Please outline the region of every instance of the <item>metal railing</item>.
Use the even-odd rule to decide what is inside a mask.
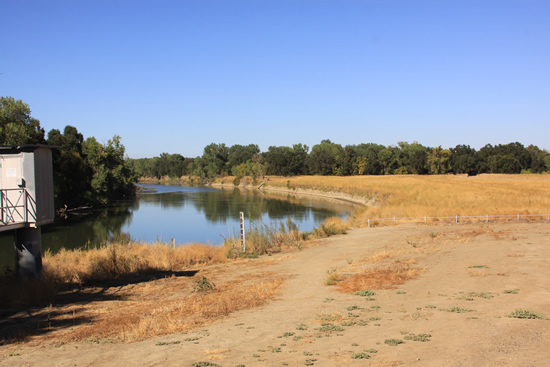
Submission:
[[[460,221],[471,221],[475,220],[488,222],[493,219],[502,219],[515,220],[519,222],[521,218],[538,217],[542,217],[542,220],[550,222],[550,213],[548,214],[527,214],[505,215],[495,215],[473,216],[462,216],[432,217],[428,216],[422,217],[404,217],[382,218],[369,219],[354,225],[357,226],[361,224],[368,223],[368,227],[370,227],[371,223],[383,221],[393,221],[395,226],[398,221],[415,222],[423,222],[427,224],[429,220],[433,221],[446,220],[450,220],[456,223]]]
[[[36,206],[36,201],[28,193],[26,189],[0,189],[0,226],[3,226],[22,223],[33,223],[37,221]]]

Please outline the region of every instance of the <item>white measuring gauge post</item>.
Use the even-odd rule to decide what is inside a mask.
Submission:
[[[240,226],[241,238],[242,252],[245,253],[246,251],[245,233],[244,216],[244,212],[240,212]]]

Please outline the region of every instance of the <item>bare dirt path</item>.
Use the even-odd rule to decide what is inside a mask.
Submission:
[[[194,364],[228,366],[398,366],[547,366],[550,347],[550,321],[545,319],[522,319],[506,317],[517,309],[524,309],[550,317],[550,223],[494,224],[416,225],[352,230],[348,234],[323,240],[299,252],[279,254],[259,260],[258,266],[244,266],[230,277],[245,277],[265,271],[289,276],[277,298],[261,308],[237,312],[207,326],[182,334],[174,334],[134,343],[103,344],[79,342],[56,345],[45,343],[38,346],[10,345],[0,347],[0,366],[190,366]],[[364,297],[339,291],[337,287],[324,285],[328,276],[338,274],[347,278],[370,270],[390,268],[397,264],[408,264],[419,272],[418,277],[390,289],[373,290],[374,295]],[[223,268],[210,273],[221,279]]]

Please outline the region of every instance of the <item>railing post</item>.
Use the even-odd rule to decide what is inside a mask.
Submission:
[[[520,220],[520,216],[518,213],[517,217],[518,223]]]
[[[425,215],[424,219],[425,225],[427,222],[427,218]]]
[[[458,214],[456,217],[456,223],[458,223]]]
[[[490,222],[489,221],[489,216],[487,213],[486,223]]]
[[[25,223],[28,223],[28,216],[27,197],[27,190],[25,189],[21,189],[23,190],[24,202],[24,207],[23,209],[25,214],[24,215],[24,219]]]
[[[396,225],[396,217],[394,217],[394,225]]]
[[[367,223],[368,221],[368,228],[370,228],[370,219],[368,219]],[[549,213],[549,217],[550,219],[550,215]]]

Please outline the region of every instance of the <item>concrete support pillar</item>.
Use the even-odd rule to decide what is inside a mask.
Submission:
[[[19,277],[24,278],[31,278],[40,279],[42,276],[42,260],[41,237],[41,227],[35,228],[25,228],[15,230],[14,237],[15,252],[16,272]]]

